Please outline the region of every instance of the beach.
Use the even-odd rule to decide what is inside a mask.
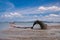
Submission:
[[[8,29],[1,31],[0,32],[0,40],[60,40],[60,25],[56,25],[52,26],[47,27],[47,29],[43,30],[39,29],[41,30],[30,29],[26,29],[14,28],[10,28],[7,30]]]
[[[0,0],[0,40],[60,40],[60,0]]]

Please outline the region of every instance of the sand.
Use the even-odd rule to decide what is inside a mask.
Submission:
[[[13,28],[9,28],[8,30],[4,30],[0,32],[0,40],[60,40],[60,25],[57,25],[53,26],[46,27],[48,28],[45,30],[41,30],[29,29],[25,29]]]

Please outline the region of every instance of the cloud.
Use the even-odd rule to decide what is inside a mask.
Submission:
[[[53,16],[56,17],[60,15],[55,14],[51,14],[48,16]]]
[[[16,12],[14,13],[10,13],[11,16],[20,16],[22,15]]]
[[[49,15],[45,17],[58,17],[60,15],[54,14],[49,14]]]
[[[60,7],[56,6],[52,6],[48,7],[41,6],[39,7],[34,7],[30,8],[32,7],[28,8],[19,9],[15,10],[19,13],[26,14],[39,14],[43,13],[44,14],[53,12],[57,12],[60,11]]]
[[[15,10],[15,11],[12,12],[7,12],[6,13],[4,12],[4,14],[0,17],[9,19],[9,18],[12,18],[12,21],[13,19],[16,20],[16,21],[19,20],[20,21],[44,20],[44,21],[54,21],[54,20],[57,21],[57,20],[60,20],[60,15],[58,15],[58,13],[56,14],[54,12],[56,11],[60,11],[60,7],[57,6],[44,7],[44,6],[40,6],[41,7],[23,8],[23,9],[20,9],[21,8]],[[52,12],[49,11],[53,11],[54,14],[52,14]],[[50,14],[48,15],[48,11]],[[44,13],[42,14],[42,13]],[[16,20],[16,19],[18,19]],[[47,14],[47,15],[46,15]]]
[[[2,21],[3,18],[5,20],[5,19],[9,21],[12,18],[12,20],[16,20],[16,21],[19,20],[20,21],[20,20],[23,20],[23,21],[32,21],[32,20],[37,20],[38,18],[39,20],[53,21],[56,20],[57,21],[57,20],[60,20],[60,14],[58,15],[58,13],[57,12],[60,11],[60,7],[59,7],[59,4],[60,2],[56,2],[56,3],[53,2],[53,3],[49,3],[45,5],[45,4],[41,6],[41,5],[40,6],[36,6],[35,7],[33,6],[33,7],[24,6],[24,8],[21,7],[21,8],[18,8],[18,6],[14,5],[15,3],[10,2],[8,0],[3,0],[4,1],[0,0],[0,13],[1,15],[0,15],[0,19]],[[3,12],[2,15],[1,12]],[[57,14],[55,14],[55,11]],[[54,14],[51,14],[54,13]],[[48,4],[50,4],[48,5]],[[25,7],[27,7],[25,8]],[[48,13],[48,12],[50,12]],[[22,5],[21,6],[22,6]],[[16,6],[16,7],[15,6]],[[18,8],[18,9],[17,9]],[[9,19],[9,20],[8,19]]]
[[[48,10],[44,7],[42,6],[38,8],[40,11]]]
[[[60,15],[58,14],[51,14],[43,16],[43,18],[42,19],[46,21],[46,20],[49,21],[58,21],[56,22],[60,21]]]
[[[12,18],[19,17],[23,17],[22,14],[15,12],[14,13],[10,12],[12,13],[2,15],[1,17],[8,18]]]
[[[56,6],[52,6],[48,7],[40,6],[38,9],[41,11],[60,11],[60,7]]]

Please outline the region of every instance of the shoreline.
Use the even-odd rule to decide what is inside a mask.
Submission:
[[[7,31],[7,29],[0,32],[0,40],[49,40],[47,39],[52,40],[57,40],[55,39],[60,40],[60,25],[55,25],[53,26],[48,26],[46,30],[41,30],[29,29],[25,29],[13,28],[9,28]],[[2,34],[2,35],[1,36],[1,34]]]

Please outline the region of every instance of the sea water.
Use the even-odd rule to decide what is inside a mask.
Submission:
[[[33,26],[33,22],[20,22],[22,23],[18,22],[15,22],[15,24],[20,26],[21,27],[32,27]],[[9,22],[0,22],[0,31],[3,30],[8,29],[10,26]],[[60,23],[44,23],[50,26],[51,25],[59,25]]]
[[[0,22],[0,31],[3,30],[11,28],[10,27],[10,23],[8,22]],[[21,22],[15,22],[15,25],[17,25],[21,27],[32,27],[33,23],[24,22],[20,23]]]

